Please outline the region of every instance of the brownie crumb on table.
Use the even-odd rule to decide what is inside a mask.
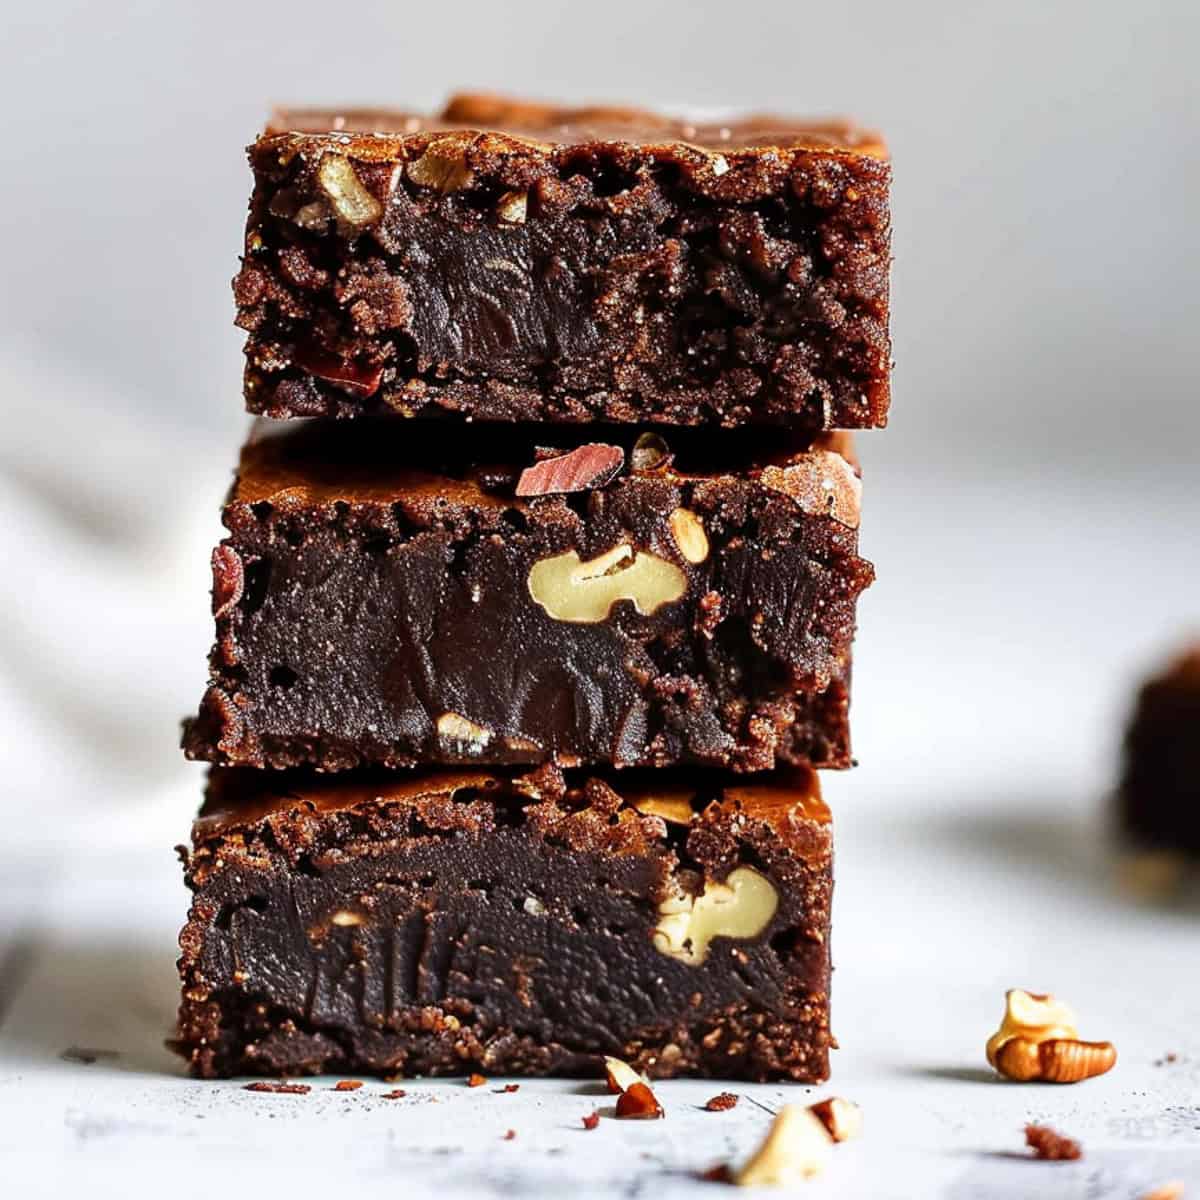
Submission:
[[[260,1093],[297,1095],[305,1095],[312,1091],[311,1085],[282,1082],[256,1081],[244,1085],[244,1090]]]
[[[711,1112],[721,1112],[734,1108],[740,1099],[736,1094],[728,1092],[722,1092],[710,1098],[704,1106],[705,1110]]]

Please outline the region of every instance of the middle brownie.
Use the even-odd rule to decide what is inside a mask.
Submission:
[[[590,427],[585,431],[430,426],[357,423],[255,426],[223,515],[230,535],[213,554],[216,633],[208,691],[184,738],[189,757],[224,764],[340,770],[365,765],[557,763],[661,766],[689,762],[760,771],[780,761],[848,765],[848,682],[856,600],[874,572],[856,553],[860,483],[846,437],[834,434],[803,450],[789,450],[778,434],[672,432],[669,447],[658,436]]]

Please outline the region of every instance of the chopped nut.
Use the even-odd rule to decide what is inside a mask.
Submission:
[[[498,1089],[496,1089],[497,1094],[509,1094],[517,1092],[519,1089],[520,1085],[516,1083],[509,1083]]]
[[[443,194],[450,193],[468,187],[473,180],[473,173],[467,165],[464,155],[465,145],[460,137],[452,136],[438,139],[429,144],[421,156],[407,165],[407,175],[417,185],[431,188]]]
[[[510,1141],[516,1139],[516,1130],[509,1128],[503,1136],[503,1140]]]
[[[340,1080],[334,1086],[333,1090],[340,1092],[349,1092],[361,1089],[363,1085],[362,1081],[356,1080]]]
[[[616,1117],[624,1119],[659,1119],[665,1116],[664,1111],[648,1084],[639,1081],[633,1083],[620,1093],[616,1107]]]
[[[534,600],[554,619],[574,623],[598,623],[606,620],[614,603],[629,599],[641,615],[651,615],[662,605],[679,599],[687,590],[687,578],[678,567],[645,551],[637,552],[626,542],[584,563],[575,550],[544,559],[534,564],[528,576],[528,588]]]
[[[534,896],[528,896],[523,899],[522,907],[524,912],[532,916],[540,916],[545,915],[546,911],[544,903],[538,898]]]
[[[588,443],[567,453],[546,458],[523,470],[516,485],[515,494],[520,497],[573,492],[602,487],[612,480],[620,470],[624,462],[624,452],[620,447],[599,443]]]
[[[729,1092],[722,1092],[710,1098],[704,1106],[706,1111],[713,1112],[722,1112],[733,1108],[737,1105],[739,1098],[736,1094]]]
[[[680,891],[662,901],[659,906],[660,918],[653,935],[655,947],[662,953],[693,965],[705,962],[710,944],[714,937],[751,938],[757,936],[768,925],[778,906],[778,895],[774,886],[762,875],[750,867],[738,867],[732,871],[723,883],[708,881],[699,896],[692,896]]]
[[[436,726],[439,736],[449,742],[457,744],[466,754],[480,754],[488,744],[493,735],[491,730],[478,724],[455,712],[445,712],[437,719]]]
[[[331,924],[340,927],[356,927],[362,925],[364,917],[359,913],[348,910],[339,910],[330,918]]]
[[[1060,1083],[1074,1083],[1106,1073],[1116,1064],[1116,1050],[1109,1042],[1088,1042],[1072,1039],[1052,1039],[1039,1043],[1023,1038],[1013,1038],[998,1051],[994,1065],[1001,1075],[1020,1082],[1036,1081]]]
[[[281,1082],[257,1081],[244,1085],[244,1090],[258,1093],[304,1095],[310,1093],[312,1089],[310,1085]]]
[[[666,442],[659,434],[652,432],[644,432],[637,438],[631,453],[631,468],[637,472],[648,472],[666,468],[672,462],[673,457]]]
[[[690,790],[664,791],[631,797],[630,802],[637,811],[645,815],[656,816],[670,823],[689,826],[693,817],[692,800],[694,792]]]
[[[636,1083],[646,1083],[647,1079],[627,1063],[620,1059],[606,1055],[605,1060],[606,1082],[609,1092],[616,1094],[623,1092]]]
[[[230,614],[238,605],[243,595],[244,587],[244,570],[241,558],[232,547],[222,544],[213,551],[211,561],[213,579],[212,598],[213,617],[220,619]]]
[[[851,1139],[860,1135],[862,1128],[862,1112],[858,1105],[838,1097],[832,1097],[809,1106],[814,1115],[821,1121],[830,1137],[836,1143]]]
[[[1034,1150],[1034,1158],[1053,1161],[1068,1160],[1079,1160],[1082,1156],[1082,1149],[1080,1143],[1062,1135],[1051,1128],[1028,1123],[1025,1128],[1026,1144]]]
[[[599,1123],[599,1112],[593,1111],[592,1113],[584,1115],[581,1119],[583,1126],[586,1130],[592,1130],[596,1129]]]
[[[523,191],[510,191],[503,194],[500,198],[497,205],[497,214],[500,220],[512,224],[520,224],[525,222],[527,213],[527,193]]]
[[[1001,1075],[1020,1082],[1037,1081],[1071,1083],[1106,1073],[1116,1064],[1116,1051],[1110,1042],[1087,1042],[1079,1040],[1073,1012],[1050,996],[1013,989],[1006,994],[1006,1012],[999,1029],[988,1041],[986,1051],[988,1061]]]
[[[809,1109],[796,1105],[786,1105],[780,1109],[771,1126],[764,1141],[749,1161],[734,1175],[734,1183],[742,1187],[759,1186],[789,1187],[822,1172],[830,1155],[832,1143],[822,1123]]]
[[[806,514],[827,516],[851,528],[859,528],[862,484],[850,463],[834,451],[811,451],[787,467],[769,466],[763,469],[760,479],[763,486],[790,496]]]
[[[313,346],[298,345],[293,351],[292,358],[296,365],[308,372],[352,392],[364,395],[371,395],[377,391],[382,380],[383,370],[381,365],[364,364],[339,358]]]
[[[400,1099],[407,1096],[407,1092],[402,1089],[396,1089],[387,1093],[383,1093],[381,1098],[389,1100]]]
[[[327,153],[321,159],[317,172],[317,181],[340,220],[353,229],[357,229],[378,221],[384,215],[382,206],[372,193],[363,185],[349,159],[337,154]]]
[[[674,510],[668,520],[672,534],[681,553],[686,560],[694,564],[702,563],[709,555],[709,543],[702,523],[696,514],[685,508],[680,507]]]
[[[483,1086],[487,1084],[487,1078],[481,1074],[477,1073],[471,1073],[466,1080],[466,1086],[473,1088]]]

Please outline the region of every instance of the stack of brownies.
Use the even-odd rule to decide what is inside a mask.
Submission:
[[[216,633],[208,690],[184,737],[188,756],[214,764],[184,867],[194,898],[182,941],[179,1043],[196,1073],[591,1073],[603,1054],[650,1074],[817,1081],[828,1075],[832,835],[814,769],[849,766],[848,704],[856,603],[873,570],[858,554],[860,477],[845,429],[884,425],[889,395],[889,164],[880,140],[849,125],[756,118],[707,127],[626,109],[572,109],[464,95],[435,119],[385,112],[281,112],[249,151],[255,182],[236,299],[247,341],[246,406],[261,417],[244,447],[213,562]]]

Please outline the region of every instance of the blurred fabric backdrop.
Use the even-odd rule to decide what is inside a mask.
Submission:
[[[1189,0],[789,3],[396,3],[207,0],[205,4],[48,1],[5,5],[0,53],[0,169],[5,260],[0,289],[0,557],[0,806],[29,815],[18,836],[54,838],[49,806],[74,806],[81,831],[127,830],[168,791],[194,799],[202,773],[177,754],[177,720],[199,700],[210,637],[208,551],[219,535],[217,509],[244,425],[239,392],[241,335],[233,328],[230,290],[250,181],[242,152],[272,102],[435,105],[455,87],[493,88],[566,99],[853,114],[885,130],[893,149],[895,397],[891,429],[860,439],[867,472],[863,544],[881,576],[862,604],[856,699],[858,771],[833,786],[839,797],[955,807],[1045,802],[1096,807],[1112,777],[1119,728],[1138,673],[1200,621],[1197,299],[1199,167],[1195,58],[1200,8]],[[182,836],[191,800],[179,799],[170,819]]]

